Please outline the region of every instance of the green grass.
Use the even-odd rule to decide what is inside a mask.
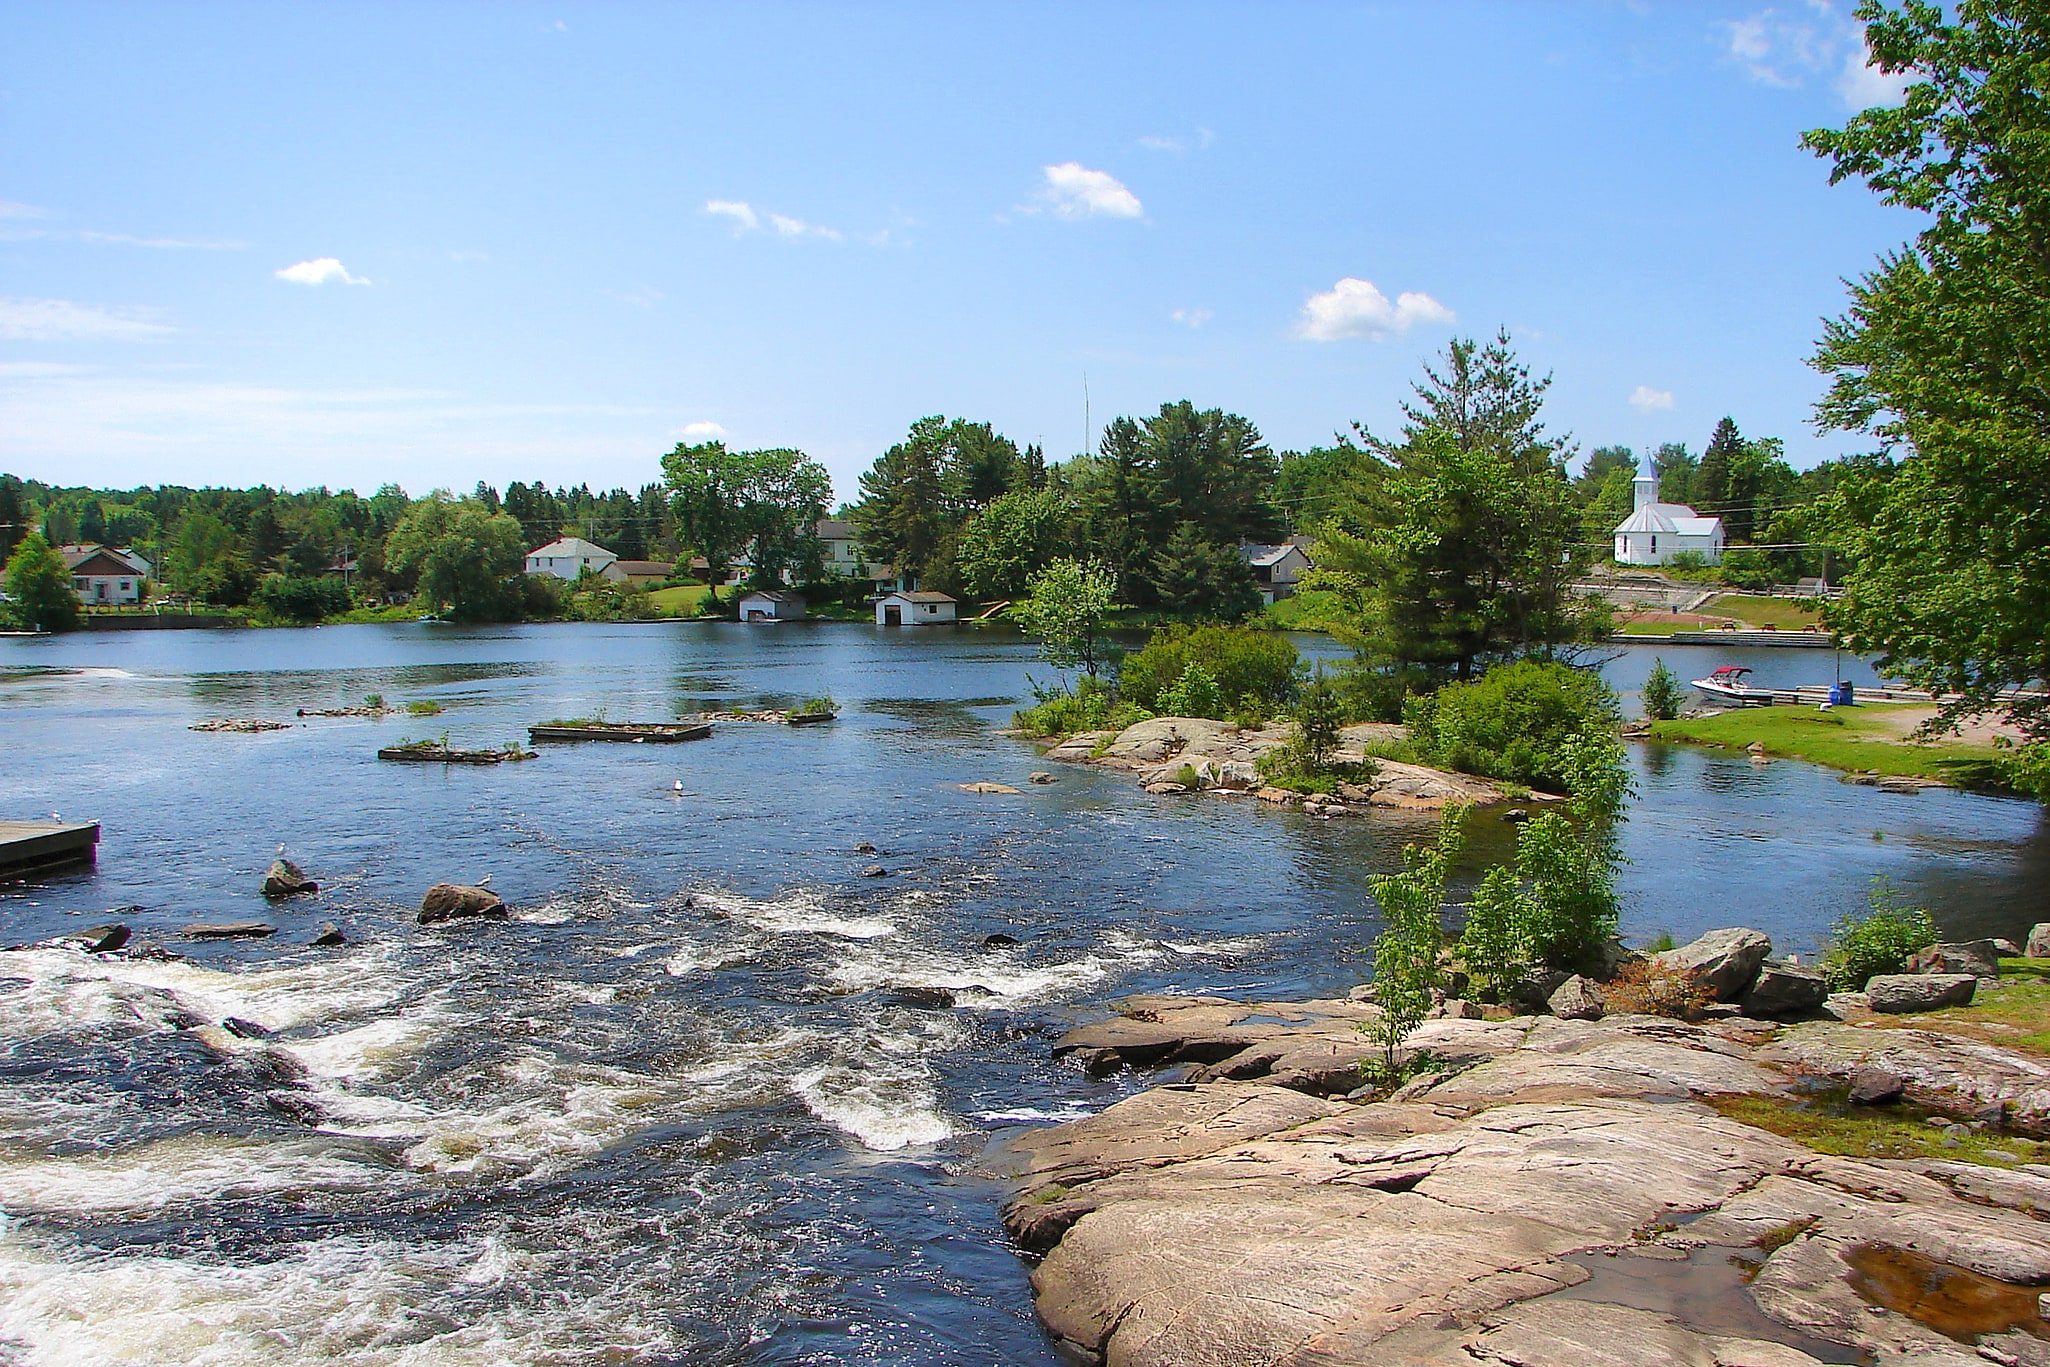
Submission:
[[[651,609],[665,616],[686,617],[699,615],[704,609],[705,602],[711,593],[710,585],[683,585],[649,591],[645,598]]]
[[[1905,705],[1867,705],[1824,712],[1808,706],[1743,707],[1711,717],[1654,723],[1650,734],[1656,740],[1685,742],[1744,750],[1753,742],[1762,743],[1768,755],[1805,760],[1844,771],[1874,771],[1888,777],[1922,777],[1963,784],[1984,782],[1988,766],[2000,753],[1991,747],[1950,740],[1916,744],[1884,730],[1883,717]]]
[[[1325,631],[1337,620],[1338,596],[1329,590],[1307,590],[1281,600],[1266,609],[1267,615],[1279,629],[1294,631]]]
[[[2004,980],[2030,975],[2030,981],[2007,981],[1998,989],[1978,991],[1972,1005],[1919,1014],[1912,1018],[1913,1025],[1963,1027],[1973,1034],[2003,1046],[2041,1055],[2050,1055],[2050,981],[2039,975],[2050,972],[2050,961],[2006,959],[2001,964]],[[2018,971],[2008,965],[2029,965],[2027,969]],[[1988,1025],[2007,1028],[1987,1030]]]
[[[1926,1122],[1927,1111],[1915,1106],[1852,1107],[1837,1093],[1795,1101],[1760,1096],[1732,1095],[1709,1097],[1706,1103],[1726,1118],[1788,1138],[1818,1152],[1856,1158],[1931,1159],[2013,1167],[2015,1157],[2026,1163],[2050,1160],[2050,1143],[1991,1132],[1974,1132],[1947,1146],[1943,1130]]]
[[[415,700],[405,704],[405,710],[412,716],[428,716],[437,715],[445,710],[443,706],[437,702],[430,700]]]
[[[1760,628],[1770,626],[1779,630],[1799,630],[1820,624],[1820,616],[1810,601],[1745,594],[1726,594],[1717,597],[1697,610],[1704,614],[1736,617],[1748,625]]]

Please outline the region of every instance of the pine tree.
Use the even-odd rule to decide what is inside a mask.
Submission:
[[[1744,456],[1744,442],[1732,418],[1725,416],[1717,425],[1692,479],[1689,502],[1704,515],[1716,516],[1725,514],[1730,501],[1730,482],[1732,466]]]

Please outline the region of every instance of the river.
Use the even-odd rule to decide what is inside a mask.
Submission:
[[[1042,667],[1012,634],[813,623],[403,627],[102,634],[0,642],[0,816],[102,820],[98,869],[0,887],[0,939],[30,943],[113,916],[188,957],[161,961],[28,948],[0,962],[0,1364],[1053,1364],[977,1154],[1006,1129],[1090,1112],[1130,1089],[1049,1062],[1047,1038],[1126,991],[1337,994],[1358,981],[1376,924],[1365,883],[1430,826],[1400,814],[1323,822],[1247,800],[1149,798],[1124,775],[1068,768],[1053,786],[1028,785],[1035,748],[999,731]],[[1750,924],[1807,953],[1881,874],[1957,934],[2017,934],[2050,915],[2050,843],[2033,804],[1957,792],[1886,796],[1799,764],[1637,745],[1638,798],[1624,831],[1627,934]],[[479,768],[379,764],[373,750],[403,737],[502,745],[549,716],[667,719],[685,711],[785,705],[823,692],[844,708],[825,728],[729,724],[691,745],[553,747],[534,762]],[[486,878],[516,909],[509,923],[422,929],[411,914],[429,883]],[[1827,681],[1828,653],[1660,649],[1685,679],[1723,661],[1757,665],[1765,683]],[[324,885],[318,898],[267,906],[256,885],[279,844]],[[371,694],[444,706],[434,717],[297,719]],[[177,938],[191,921],[273,919],[275,939],[203,945]],[[1507,851],[1511,827],[1480,821],[1461,879]],[[231,715],[295,721],[264,735],[193,733],[190,723]],[[957,988],[956,1009],[921,1009],[892,988]],[[1634,648],[1608,667],[1620,688],[1641,681],[1650,652]],[[339,950],[306,944],[330,920],[350,937]],[[961,792],[976,779],[1020,786],[1015,797]]]

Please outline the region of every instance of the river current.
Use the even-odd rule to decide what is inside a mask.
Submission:
[[[100,819],[105,832],[97,869],[0,886],[0,941],[27,945],[112,918],[186,956],[159,960],[34,947],[0,955],[0,1364],[22,1364],[1051,1364],[979,1155],[1008,1131],[1100,1109],[1136,1083],[1091,1081],[1048,1058],[1048,1037],[1132,990],[1287,995],[1340,993],[1361,979],[1377,920],[1366,885],[1430,826],[1402,813],[1324,822],[1245,799],[1152,799],[1121,774],[1068,767],[1051,787],[1027,784],[1037,751],[1000,731],[1043,667],[1007,632],[810,624],[347,628],[105,634],[0,643],[0,818]],[[1881,874],[1955,934],[2017,934],[2050,915],[2050,841],[2033,804],[1960,793],[1884,795],[1798,764],[1639,745],[1623,887],[1628,936],[1750,924],[1807,953]],[[550,746],[536,762],[477,768],[380,764],[378,745],[446,734],[453,744],[503,745],[546,717],[668,718],[702,709],[783,706],[825,692],[843,707],[829,727],[726,724],[695,744]],[[508,923],[421,929],[412,914],[428,884],[488,878],[515,910]],[[1754,663],[1768,683],[1828,681],[1828,653],[1666,649],[1683,678],[1721,662]],[[323,884],[319,896],[272,907],[256,886],[279,845]],[[443,706],[434,717],[298,718],[371,695]],[[179,938],[192,921],[276,922],[270,941],[202,943]],[[1461,880],[1508,852],[1510,827],[1478,822]],[[263,716],[296,724],[261,736],[191,732],[194,721]],[[1608,668],[1624,690],[1641,680],[1651,653],[1635,648]],[[919,987],[953,988],[952,1010],[917,1005]],[[306,943],[330,920],[349,936],[340,949]],[[1017,785],[1018,796],[963,793],[976,779]]]

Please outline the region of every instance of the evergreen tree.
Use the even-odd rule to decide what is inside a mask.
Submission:
[[[1658,477],[1658,501],[1673,504],[1686,504],[1692,495],[1694,477],[1699,465],[1698,459],[1691,454],[1684,443],[1663,443],[1653,455],[1653,471]]]
[[[1726,513],[1730,505],[1730,478],[1733,464],[1743,458],[1744,442],[1732,418],[1725,416],[1717,425],[1694,473],[1687,501],[1705,516],[1718,516]]]
[[[1260,606],[1260,591],[1249,566],[1234,546],[1213,543],[1194,522],[1184,522],[1154,556],[1148,580],[1159,605],[1184,616],[1207,620],[1238,621]]]

